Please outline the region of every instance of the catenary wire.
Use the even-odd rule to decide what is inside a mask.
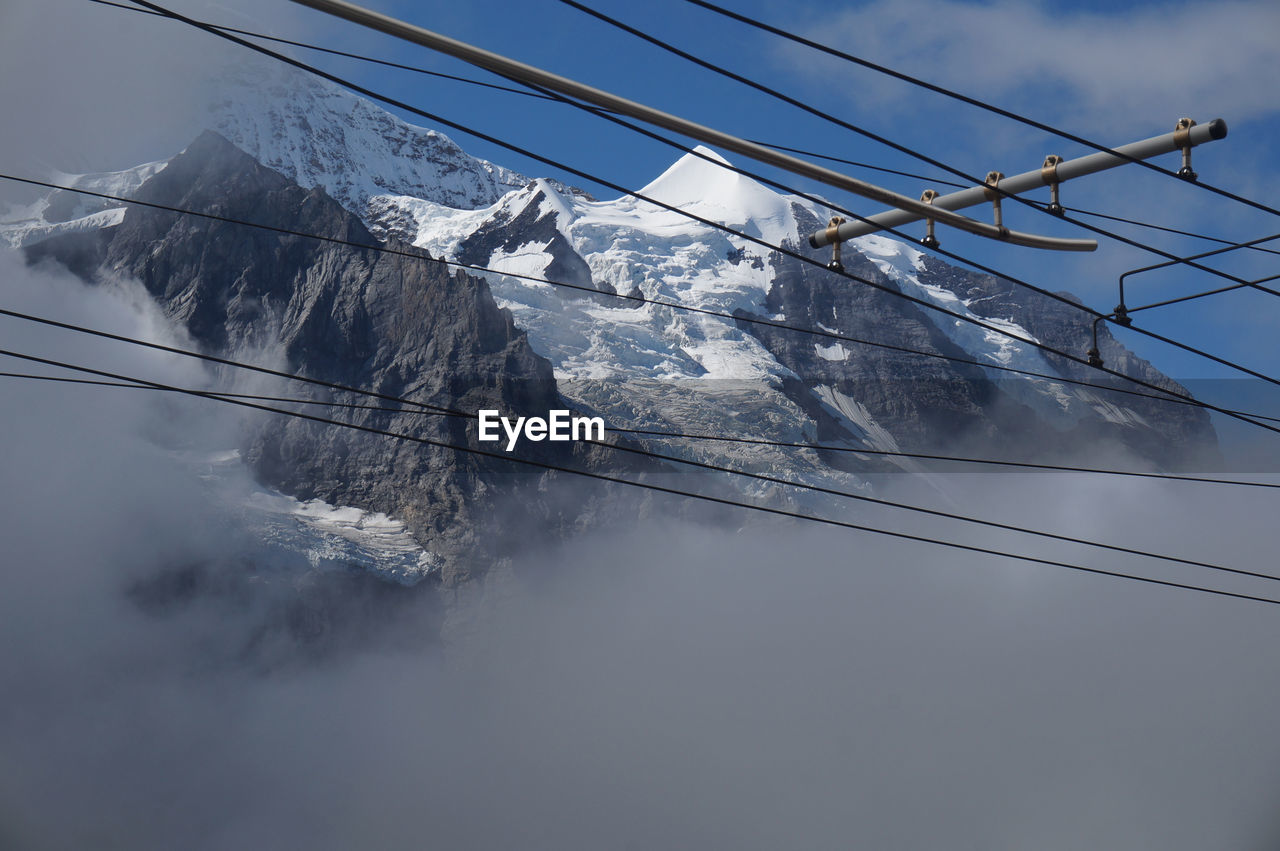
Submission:
[[[1261,286],[1262,283],[1280,278],[1280,275],[1273,275],[1252,281],[1243,281],[1235,285],[1213,289],[1202,293],[1171,299],[1126,310],[1130,313],[1155,307],[1165,306],[1234,290],[1249,286],[1274,295],[1280,295],[1276,290]],[[1247,242],[1205,251],[1182,259],[1201,259],[1234,251],[1240,248],[1257,246],[1263,243],[1280,239],[1280,233]],[[1176,261],[1167,261],[1129,270],[1119,275],[1119,283],[1122,306],[1125,301],[1123,297],[1125,280],[1134,276],[1167,268],[1176,264]]]
[[[608,429],[611,433],[676,440],[721,442],[781,448],[843,453],[878,457],[903,458],[1047,471],[1129,477],[1182,482],[1280,489],[1280,483],[1249,481],[1176,474],[1089,467],[889,450],[885,450],[818,443],[781,441],[758,438],[632,428],[615,426]],[[449,410],[426,410],[415,408],[396,408],[274,395],[233,393],[218,390],[209,392],[220,397],[252,399],[256,400],[391,413],[475,418],[473,414]],[[0,372],[1,377],[130,389],[156,389],[144,385],[28,373]]]
[[[1181,303],[1200,299],[1205,297],[1238,290],[1247,286],[1262,289],[1261,284],[1280,279],[1280,273],[1240,284],[1230,285],[1192,294],[1172,298],[1161,301],[1127,309],[1127,313],[1132,313]]]
[[[222,31],[315,51],[341,57],[358,60],[386,67],[418,73],[429,76],[543,100],[554,100],[548,96],[530,92],[526,90],[431,70],[312,44],[232,27],[201,22],[210,27]],[[96,4],[148,15],[163,19],[174,20],[171,16],[161,12],[106,0],[87,0]]]
[[[453,444],[447,442],[269,406],[248,400],[218,397],[216,393],[189,389],[106,371],[7,350],[0,350],[0,355],[115,380],[126,381],[155,388],[328,425],[332,425],[449,450],[638,488],[786,517],[922,543],[1138,582],[1276,605],[1280,605],[1279,600],[1064,562],[904,532],[890,530],[768,506],[761,505],[583,470],[552,463]],[[1279,579],[1259,573],[1260,578]]]
[[[975,177],[933,158],[825,112],[775,89],[696,56],[654,36],[573,0],[558,0],[563,4],[569,6],[701,67],[754,89],[833,124],[878,142],[973,183],[983,185]],[[1245,286],[1256,286],[1241,278],[1194,262],[1194,258],[1179,257],[1169,252],[1063,215],[1054,217],[1098,234],[1166,258],[1173,263],[1182,264]],[[1003,274],[1007,279],[1057,301],[1094,313],[1095,317],[1103,315],[1059,295]],[[1044,213],[1044,207],[1030,200],[1000,189],[998,185],[989,188],[992,192]],[[971,260],[934,246],[935,252],[993,274],[1001,274]],[[617,123],[636,128],[595,109],[583,107]],[[1133,328],[1137,332],[1158,339],[1162,338],[1143,329]],[[881,227],[886,232],[904,236],[893,228]],[[760,179],[757,175],[734,168],[733,170]],[[866,217],[854,215],[858,220],[872,224]],[[1275,295],[1280,294],[1264,287],[1257,288]],[[646,131],[641,131],[655,139],[659,137]],[[1175,341],[1163,339],[1167,343],[1178,345]],[[832,208],[849,216],[848,211]],[[1137,162],[1136,157],[1123,157]]]
[[[530,83],[524,83],[534,90],[545,93],[556,100],[572,105],[645,136],[671,146],[685,153],[769,185],[864,222],[870,221],[865,217],[836,205],[829,201],[809,195],[796,189],[753,172],[713,158],[697,150],[690,149],[673,140],[629,122],[606,110],[583,104]],[[1000,272],[970,259],[935,246],[931,249],[938,253],[980,270],[1004,279],[1073,308],[1093,315],[1098,319],[1111,319],[1111,314],[1104,314],[1061,295]],[[1280,387],[1280,380],[1273,377],[1146,329],[1125,322],[1120,324],[1138,333],[1276,385]],[[1280,292],[1260,285],[1265,279],[1250,281],[1197,264],[1186,258],[1180,258],[1166,252],[1146,246],[1100,229],[1078,223],[1094,231],[1151,251],[1159,255],[1172,258],[1170,264],[1184,264],[1240,283],[1231,290],[1247,286],[1280,297]],[[998,332],[1010,338],[1082,363],[1087,363],[1083,359],[1065,354],[1058,350],[1048,349],[1038,342],[1011,333],[999,328]],[[940,312],[965,320],[991,330],[995,330],[983,323],[924,302],[897,291],[886,290],[922,305],[927,305]],[[1229,247],[1210,253],[1220,253],[1280,238],[1279,235],[1265,237],[1246,243],[1234,243]],[[838,274],[879,289],[883,289],[867,279],[840,270]],[[675,210],[689,217],[724,230],[728,229],[683,211]],[[891,227],[881,227],[880,229],[896,236],[909,239],[906,235]],[[1089,361],[1088,365],[1112,374],[1120,374],[1103,367],[1102,363]],[[672,209],[674,208],[633,192],[633,196]],[[776,246],[768,246],[799,259],[798,255]],[[763,241],[729,230],[738,235],[766,245]],[[571,0],[560,0],[571,5],[578,6]],[[588,175],[588,179],[601,180]]]
[[[238,38],[213,26],[192,20],[152,3],[136,0],[140,5],[157,11],[161,14],[197,27],[208,32],[312,73],[371,97],[457,129],[461,131],[575,174],[627,194],[627,189],[527,150],[455,123],[359,86],[349,81]],[[1130,324],[1125,326],[1136,332],[1188,352],[1268,382],[1280,385],[1280,380],[1157,333]],[[973,318],[953,313],[925,300],[917,299],[893,289],[881,287],[867,280],[843,271],[845,277],[898,295],[930,309],[936,310],[1035,347],[1050,350],[1037,341],[1022,338],[1003,329],[991,326]],[[1092,314],[1096,317],[1102,317],[1106,315],[1056,294],[1007,275],[1002,275],[998,272],[975,262],[946,251],[938,252],[991,274],[999,275],[1010,281],[1075,308]],[[747,236],[724,226],[631,192],[635,197],[687,216],[692,219],[724,231],[732,233],[816,265],[821,265],[796,253],[770,245],[762,240]],[[698,154],[648,131],[643,130],[614,117],[606,112],[577,104],[583,108],[657,139],[673,144],[689,153]],[[1080,222],[1075,222],[1083,227],[1150,251],[1159,255],[1175,259],[1174,255],[1158,250]],[[1079,357],[1053,350],[1057,354],[1068,359],[1141,384],[1142,382]],[[1194,263],[1188,263],[1192,266],[1246,285],[1251,285],[1241,279]],[[730,165],[731,169],[750,176],[757,176]],[[556,94],[556,99],[569,103],[575,103]],[[843,211],[854,217],[866,221],[865,217]],[[776,182],[764,180],[772,185],[787,189]],[[940,167],[956,172],[941,163],[935,163]],[[888,232],[898,234],[894,229],[885,228]],[[849,125],[851,129],[864,132],[859,128]],[[1008,196],[1020,201],[1026,201],[1015,196]],[[817,201],[831,207],[829,202]],[[1153,388],[1168,393],[1164,388]],[[787,98],[779,93],[779,97]],[[830,119],[841,123],[838,119]]]
[[[653,459],[736,476],[797,489],[924,515],[1052,540],[1228,573],[1276,581],[1280,581],[1280,577],[1211,563],[1095,541],[1074,536],[1054,533],[896,501],[780,477],[743,470],[625,445],[590,439],[582,442]],[[231,398],[258,398],[252,396],[211,391],[212,396]],[[470,419],[477,419],[476,415],[462,415]],[[164,389],[141,384],[148,389]]]
[[[135,0],[139,5],[156,10],[199,29],[325,79],[376,100],[455,129],[469,135],[668,210],[717,230],[732,234],[815,267],[826,269],[825,265],[798,252],[776,245],[639,193],[491,135],[379,93],[336,75],[190,19],[145,0]],[[1020,337],[1006,330],[948,310],[935,304],[846,272],[835,273],[962,321],[1142,386],[1172,395],[1183,395],[1058,350],[1037,341]],[[1280,380],[1148,330],[1130,326],[1134,331],[1279,386]],[[1067,302],[1098,317],[1104,315],[1071,302]],[[1239,419],[1238,416],[1210,406],[1205,406]],[[1039,290],[1050,297],[1062,298],[1044,290]],[[1018,279],[1003,276],[1016,284]],[[1037,289],[1022,281],[1023,286]],[[968,261],[977,268],[985,268]]]
[[[744,316],[637,295],[603,291],[582,285],[433,257],[419,250],[407,251],[386,245],[359,242],[249,221],[28,178],[0,173],[1,179],[217,221],[446,265],[461,269],[495,274],[617,299],[721,318],[893,351],[980,367],[985,369],[1175,404],[1201,408],[1226,415],[1269,430],[1280,432],[1280,428],[1270,427],[1254,420],[1280,422],[1280,418],[1220,407],[1161,388],[1162,396],[1125,387],[1112,386],[972,359],[863,339],[825,330],[808,328],[756,317]],[[62,327],[62,323],[6,309],[0,309],[0,314]],[[338,388],[351,392],[358,392],[351,388]]]
[[[1176,173],[1144,160],[1127,156],[1098,143],[1000,107],[872,62],[762,22],[705,0],[684,0],[689,3],[807,47],[914,85],[1097,150],[1111,154],[1167,176],[1178,177]],[[1178,178],[1213,193],[1273,215],[1280,215],[1280,210],[1207,183]]]
[[[402,70],[550,102],[560,102],[556,97],[527,89],[500,85],[457,75],[449,74],[360,54],[325,47],[311,43],[287,39],[248,30],[203,22],[214,29]],[[939,178],[759,140],[747,140],[756,144],[777,150],[826,160],[869,170],[915,179],[934,184],[967,189],[971,184],[945,180]],[[1241,245],[1230,240],[1129,218],[1063,205],[1065,211],[1140,227],[1228,245]],[[163,13],[105,0],[88,0],[93,3],[139,13],[168,20],[175,20]],[[1280,251],[1259,246],[1246,246],[1255,251],[1280,255]],[[1022,199],[1043,209],[1048,203],[1032,199]]]

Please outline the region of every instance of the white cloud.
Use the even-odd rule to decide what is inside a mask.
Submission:
[[[1179,117],[1247,119],[1276,113],[1277,101],[1268,81],[1280,78],[1280,55],[1274,40],[1280,29],[1280,6],[1270,2],[1236,2],[1164,5],[1104,12],[1063,10],[1060,6],[1011,0],[988,3],[935,0],[879,0],[858,9],[843,11],[803,30],[808,36],[881,64],[1002,105],[1061,120],[1082,116],[1120,128],[1173,122]],[[847,90],[878,102],[903,101],[906,84],[858,71]],[[831,68],[825,62],[812,67],[829,76]]]

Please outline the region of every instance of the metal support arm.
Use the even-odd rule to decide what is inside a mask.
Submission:
[[[536,85],[657,126],[782,169],[899,209],[912,211],[916,219],[928,217],[961,230],[997,240],[1028,247],[1073,251],[1091,251],[1097,248],[1096,240],[1068,239],[1020,233],[969,218],[942,208],[934,208],[914,199],[766,147],[511,59],[342,0],[291,0],[297,3],[447,54],[509,78]]]
[[[1064,181],[1098,172],[1128,163],[1130,158],[1145,159],[1176,151],[1183,151],[1186,158],[1191,147],[1227,137],[1227,122],[1219,118],[1205,124],[1179,124],[1179,130],[1114,149],[1117,153],[1101,152],[1066,161],[1050,156],[1041,168],[999,180],[999,189],[1008,194],[1019,194],[1045,186],[1054,187],[1054,204],[1058,201],[1056,186]],[[840,227],[834,237],[842,241],[888,228],[894,228],[927,218],[944,219],[932,211],[922,215],[896,204],[900,209],[872,216],[865,222],[852,222]],[[935,197],[931,207],[947,210],[956,210],[985,203],[991,199],[991,188],[989,184]],[[827,245],[831,238],[824,229],[811,234],[809,242],[815,248]]]

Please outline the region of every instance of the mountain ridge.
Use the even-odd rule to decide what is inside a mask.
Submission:
[[[857,449],[945,452],[1001,448],[1003,457],[1067,457],[1088,447],[1115,446],[1157,467],[1174,468],[1214,444],[1213,429],[1204,411],[989,370],[971,361],[1096,382],[1092,370],[897,297],[901,293],[1067,351],[1082,349],[1091,331],[1086,314],[1000,279],[959,269],[902,242],[875,234],[846,244],[845,267],[880,288],[864,287],[756,242],[761,239],[819,261],[826,259],[802,240],[828,213],[813,201],[780,194],[733,170],[719,154],[702,147],[684,155],[639,192],[742,232],[727,232],[631,196],[601,201],[547,179],[530,180],[469,156],[436,132],[413,127],[352,96],[310,81],[297,99],[280,101],[263,85],[256,101],[236,100],[213,123],[238,127],[253,153],[210,131],[169,162],[73,180],[133,188],[139,198],[371,244],[378,240],[493,270],[471,276],[428,260],[417,265],[370,249],[350,249],[147,210],[75,205],[56,191],[0,230],[34,260],[53,256],[86,279],[106,271],[139,278],[171,317],[211,352],[280,348],[292,369],[394,395],[415,393],[465,411],[485,407],[540,416],[557,405],[602,416],[610,426],[804,443],[820,440],[853,453],[662,437],[635,441],[670,455],[866,493],[870,474],[919,465],[856,454]],[[335,437],[313,426],[290,423],[255,436],[245,451],[261,477],[291,496],[378,511],[405,521],[418,539],[449,554],[448,581],[465,579],[468,561],[487,548],[479,516],[518,490],[535,506],[511,526],[574,529],[592,512],[585,499],[548,500],[537,495],[548,477],[495,477],[492,465],[442,457],[422,465],[403,446]],[[621,468],[600,449],[542,445],[531,456],[598,470]],[[1177,390],[1178,386],[1099,329],[1103,356],[1145,380]],[[392,416],[397,429],[475,446],[463,423]],[[740,482],[734,492],[815,507],[821,499],[789,489]],[[759,319],[917,350],[918,354],[833,340],[745,321]],[[725,314],[712,316],[611,298],[612,294],[635,295]],[[575,292],[515,275],[561,281],[597,291]],[[428,189],[415,184],[446,173],[466,176]],[[355,131],[311,124],[344,120],[357,117]]]

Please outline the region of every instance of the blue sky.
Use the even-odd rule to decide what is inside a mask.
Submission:
[[[1280,181],[1271,146],[1280,130],[1280,109],[1269,81],[1280,78],[1280,8],[1269,2],[1076,4],[910,0],[825,4],[731,2],[733,9],[1107,144],[1121,144],[1170,131],[1179,117],[1227,119],[1230,137],[1195,151],[1195,166],[1205,181],[1278,207]],[[176,151],[187,125],[169,137],[163,130],[190,102],[164,87],[216,79],[220,67],[241,61],[241,50],[169,24],[75,0],[11,6],[5,47],[11,54],[75,54],[92,75],[40,68],[31,86],[5,86],[11,114],[25,115],[18,131],[46,164],[72,171],[113,168]],[[553,0],[483,4],[370,0],[368,6],[467,41],[749,138],[930,175],[935,169],[702,70]],[[995,168],[1011,174],[1038,167],[1046,153],[1082,156],[1083,147],[801,48],[675,0],[641,4],[596,0],[594,8],[976,176]],[[561,105],[302,51],[298,56],[381,91],[626,186],[642,187],[679,155],[677,151]],[[1280,232],[1280,219],[1131,165],[1065,185],[1066,204],[1239,241]],[[1280,374],[1280,355],[1272,344],[1280,303],[1265,294],[1245,290],[1143,314],[1144,326],[1271,374]],[[290,4],[175,0],[172,6],[196,17],[480,79],[494,78],[462,63]],[[1106,239],[1093,255],[1065,255],[1006,246],[943,230],[943,247],[1047,288],[1074,292],[1096,309],[1113,308],[1118,274],[1160,258]],[[1234,378],[1233,373],[1195,357],[1120,331],[1122,341],[1180,380]],[[1168,270],[1139,277],[1131,284],[1131,306],[1227,283],[1196,272]],[[469,151],[531,175],[585,182],[454,131],[449,133]],[[1280,257],[1242,250],[1213,262],[1218,268],[1252,278],[1276,273]],[[68,134],[56,129],[86,112],[100,116],[129,114],[135,119],[118,133]],[[1214,245],[1105,222],[1099,224],[1164,249],[1187,255]],[[1078,229],[1008,204],[1006,222],[1016,229],[1084,237]],[[762,167],[764,173],[869,215],[880,207]],[[850,173],[914,196],[931,183],[850,169]],[[1280,412],[1280,393],[1250,398],[1250,406]],[[1224,392],[1229,385],[1195,384],[1197,393]],[[585,188],[602,197],[615,193],[589,183]],[[1176,154],[1159,161],[1176,168]]]

